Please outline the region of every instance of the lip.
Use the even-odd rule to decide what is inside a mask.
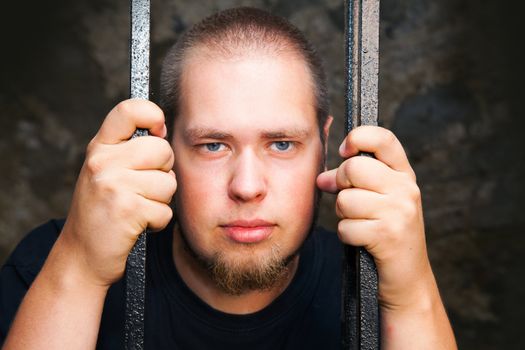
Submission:
[[[221,226],[230,240],[235,242],[248,244],[249,243],[258,243],[267,239],[273,231],[275,224],[261,219],[256,219],[252,220],[236,220],[228,223]]]

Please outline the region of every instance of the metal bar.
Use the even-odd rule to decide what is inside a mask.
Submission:
[[[139,236],[127,259],[125,280],[126,284],[125,323],[125,349],[130,350],[140,350],[144,349],[145,292],[146,280],[146,242],[147,234],[145,230]],[[149,99],[150,81],[150,0],[131,0],[131,29],[130,52],[130,98],[136,98]],[[143,129],[137,129],[131,138],[148,135],[148,131]]]
[[[130,52],[130,98],[136,98],[149,99],[150,77],[150,0],[131,0],[131,29]]]
[[[350,132],[354,127],[361,125],[377,125],[378,111],[379,39],[379,0],[345,0],[345,51],[346,77],[345,81],[346,93],[345,101],[346,123],[346,131]],[[372,256],[363,248],[344,245],[343,286],[342,339],[342,348],[346,350],[365,350],[379,349],[380,326],[377,294],[378,290],[378,280],[377,271]],[[366,156],[373,156],[368,154],[360,154]]]

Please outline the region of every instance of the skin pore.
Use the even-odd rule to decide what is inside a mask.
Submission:
[[[296,254],[310,229],[314,214],[316,185],[315,180],[320,171],[323,148],[320,139],[309,72],[304,63],[297,55],[289,52],[278,55],[244,53],[238,56],[211,60],[205,55],[188,59],[185,66],[182,82],[183,95],[180,113],[176,119],[172,144],[175,155],[175,170],[179,185],[175,198],[178,226],[175,230],[173,245],[174,261],[183,280],[200,298],[213,307],[224,312],[243,314],[257,311],[265,307],[281,293],[290,282],[296,270],[299,258]]]

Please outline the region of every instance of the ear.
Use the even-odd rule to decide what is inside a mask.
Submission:
[[[324,170],[326,171],[327,169],[326,164],[328,149],[328,143],[330,127],[331,127],[333,120],[333,116],[329,115],[326,120],[323,127],[324,145],[323,144],[324,154],[324,160],[325,158],[324,165]]]

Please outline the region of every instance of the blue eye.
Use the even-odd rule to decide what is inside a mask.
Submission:
[[[216,142],[214,143],[209,143],[205,144],[207,151],[213,152],[217,152],[222,149],[220,148],[224,145],[221,143]]]
[[[286,151],[290,149],[292,146],[292,142],[290,141],[277,141],[272,144],[272,145],[275,149],[282,152],[282,151]]]

